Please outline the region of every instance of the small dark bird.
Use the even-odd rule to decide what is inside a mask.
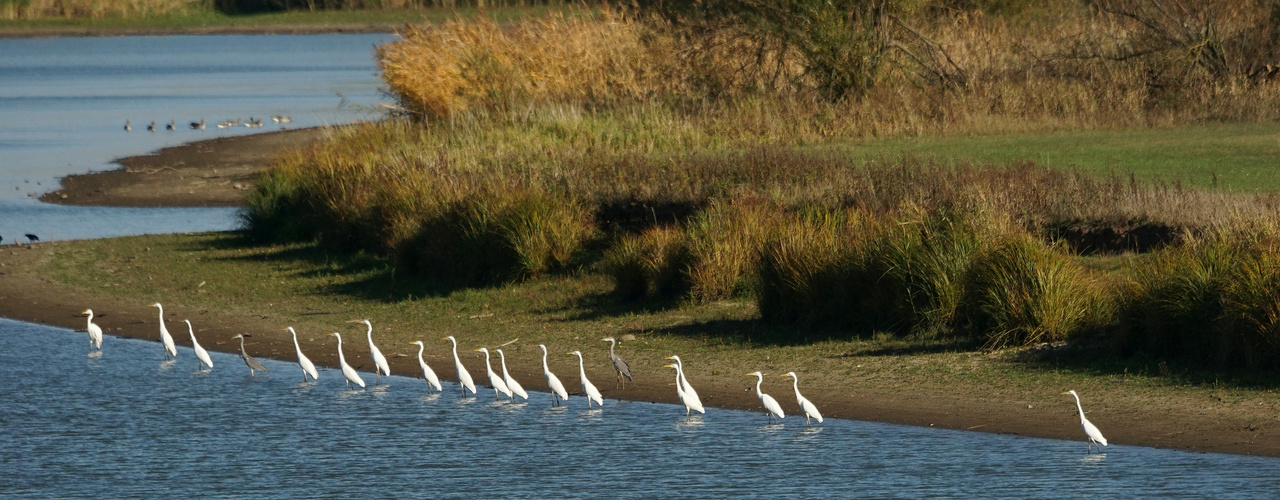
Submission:
[[[170,130],[171,131],[176,129],[175,122],[176,121],[171,119],[171,122],[167,125],[166,126],[166,130]]]
[[[199,122],[190,122],[190,129],[204,130],[206,127],[206,122],[203,117]]]
[[[152,132],[156,131],[156,123],[155,121],[151,121],[147,128],[148,131]]]
[[[39,241],[40,241],[37,235],[29,233],[26,233],[24,236],[32,243]]]
[[[132,130],[132,128],[129,120],[126,120],[126,122],[123,128],[127,132]]]

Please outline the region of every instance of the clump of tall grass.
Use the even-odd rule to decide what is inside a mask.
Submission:
[[[685,273],[690,260],[686,235],[682,228],[671,226],[655,226],[636,234],[628,234],[623,236],[607,250],[602,259],[602,269],[613,278],[615,292],[628,299],[649,298],[674,298],[688,289]]]
[[[1277,286],[1280,282],[1280,244],[1275,227],[1241,222],[1235,225],[1186,236],[1183,244],[1161,250],[1137,266],[1132,275],[1130,298],[1125,305],[1124,318],[1127,330],[1121,339],[1122,349],[1188,360],[1196,363],[1220,366],[1276,367],[1280,346],[1277,342]]]
[[[967,313],[971,332],[979,336],[987,346],[995,348],[1039,342],[1066,340],[1097,326],[1102,297],[1100,288],[1083,268],[1066,254],[1026,235],[1018,235],[1007,238],[971,264],[967,287]]]
[[[726,199],[722,198],[713,199],[708,206],[687,223],[689,257],[688,276],[691,299],[702,302],[729,298],[755,289],[755,264],[761,251],[777,226],[782,209],[764,197],[744,195]]]

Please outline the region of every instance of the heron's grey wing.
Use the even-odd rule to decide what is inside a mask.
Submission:
[[[620,357],[614,356],[613,359],[615,369],[630,381],[632,377],[628,364],[622,359]]]
[[[246,356],[245,359],[246,363],[253,369],[269,373],[269,369],[268,369],[258,361],[252,357]]]

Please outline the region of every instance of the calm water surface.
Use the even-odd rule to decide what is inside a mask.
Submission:
[[[71,239],[155,233],[227,229],[233,227],[232,208],[120,210],[116,209],[46,208],[34,200],[35,195],[58,188],[57,179],[65,175],[118,168],[111,160],[197,140],[280,129],[269,116],[291,115],[295,128],[376,118],[381,85],[373,59],[373,47],[391,35],[355,35],[267,35],[80,37],[0,39],[0,234],[7,243],[22,232]],[[266,117],[264,127],[216,129],[214,122]],[[190,130],[186,124],[203,118],[209,123],[204,131]],[[176,132],[162,129],[170,119],[178,122]],[[152,133],[145,128],[153,119],[162,130]],[[132,122],[133,132],[122,130],[126,119]]]
[[[711,408],[705,417],[685,419],[682,406],[607,400],[603,411],[585,411],[580,397],[571,396],[567,409],[550,410],[548,394],[532,392],[529,404],[494,404],[487,397],[458,400],[457,385],[446,385],[444,396],[426,396],[424,381],[392,376],[386,385],[363,390],[347,391],[337,370],[322,370],[318,383],[301,383],[297,364],[264,360],[273,373],[251,380],[239,356],[212,353],[215,369],[199,372],[191,350],[180,346],[178,361],[163,362],[159,343],[107,337],[102,354],[88,354],[86,334],[0,318],[0,495],[115,497],[131,496],[418,497],[655,497],[761,496],[826,497],[1110,497],[1273,498],[1280,473],[1280,460],[1112,445],[1105,454],[1086,455],[1083,441],[1060,441],[831,419],[809,431],[799,419],[787,418],[784,425],[768,425],[764,415]],[[535,350],[521,350],[521,362],[536,363]],[[354,359],[366,352],[351,345],[347,351]],[[333,348],[330,340],[303,349]],[[205,346],[231,340],[205,338]],[[608,373],[603,354],[598,372]],[[447,342],[431,347],[447,353]]]

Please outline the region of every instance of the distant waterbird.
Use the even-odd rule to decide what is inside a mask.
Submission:
[[[131,131],[132,129],[131,124],[129,120],[126,120],[126,122],[123,127],[123,129],[127,132]]]
[[[375,366],[375,371],[376,379],[375,384],[380,383],[381,375],[390,376],[389,366],[387,360],[374,343],[372,337],[372,332],[373,328],[370,321],[366,319],[364,320],[351,320],[347,323],[359,323],[364,324],[367,328],[367,337],[370,350],[370,355]]]
[[[428,393],[432,387],[438,392],[442,392],[442,387],[438,377],[434,371],[428,365],[423,358],[423,352],[425,348],[425,344],[421,341],[414,341],[409,344],[419,346],[418,359],[423,374],[423,378],[427,381],[429,388]]]
[[[151,305],[151,307],[156,307],[159,311],[159,330],[162,343],[166,353],[165,360],[169,359],[170,356],[176,359],[177,351],[172,337],[165,326],[163,310],[162,305],[158,302]]]
[[[482,347],[473,351],[478,352],[482,352],[485,356],[486,371],[491,386],[495,391],[495,401],[499,399],[499,394],[504,394],[513,399],[512,392],[503,379],[496,374],[491,368],[489,352],[486,348]]]
[[[473,396],[477,394],[473,379],[461,361],[457,351],[457,340],[452,336],[445,336],[441,340],[450,340],[452,347],[452,353],[454,358],[456,371],[460,386],[461,395],[460,399],[465,398],[467,390],[470,390]]]
[[[577,356],[579,361],[581,385],[584,393],[588,400],[588,409],[591,409],[591,404],[593,401],[603,407],[603,400],[602,396],[596,387],[589,381],[585,372],[585,367],[583,357],[580,351],[572,351],[567,354]]]
[[[1098,444],[1099,454],[1103,446],[1107,446],[1107,440],[1096,426],[1086,418],[1078,394],[1073,390],[1061,393],[1064,395],[1069,394],[1073,396],[1076,401],[1082,428],[1089,440],[1088,451],[1091,455],[1094,444]]]
[[[785,415],[779,403],[771,396],[762,392],[761,387],[763,376],[762,372],[756,370],[756,372],[745,374],[748,376],[756,376],[758,380],[755,388],[757,397],[766,410],[772,424],[773,418],[784,419]]]
[[[171,120],[166,126],[166,130],[172,131],[176,130],[176,121],[172,119]]]
[[[547,349],[545,345],[539,344],[542,354],[542,364],[544,371],[544,377],[551,393],[553,396],[553,406],[557,406],[559,401],[567,401],[568,395],[564,386],[555,374],[551,372],[547,363]]]
[[[502,367],[502,372],[503,380],[512,394],[508,396],[514,401],[514,396],[520,396],[527,402],[529,398],[527,393],[522,387],[509,373],[505,361],[505,355],[501,349],[495,349],[495,351],[500,357],[500,363]]]
[[[93,322],[94,313],[93,313],[92,309],[87,309],[80,314],[88,316],[87,323],[87,331],[89,338],[90,346],[91,350],[96,349],[101,350],[101,346],[103,341],[103,332],[101,328]]]
[[[156,130],[156,125],[157,125],[155,121],[151,121],[149,125],[146,127],[148,131],[153,132],[157,131]]]
[[[667,358],[676,362],[665,366],[676,369],[676,381],[677,393],[679,398],[686,408],[686,416],[690,416],[690,411],[698,411],[699,413],[706,414],[704,408],[697,393],[689,383],[683,371],[683,367],[682,362],[678,356],[673,355]]]
[[[615,354],[614,349],[617,341],[612,337],[607,337],[601,340],[610,342],[610,358],[615,372],[616,380],[616,388],[623,383],[621,379],[625,378],[628,382],[633,380],[629,365],[620,357]]]
[[[346,381],[346,386],[349,391],[352,382],[362,388],[366,386],[364,381],[358,374],[345,360],[342,348],[342,341],[339,333],[335,332],[330,334],[337,339],[337,348],[340,367]]]
[[[192,122],[189,124],[191,129],[196,130],[205,130],[206,126],[206,121],[203,117],[199,122]]]
[[[272,121],[276,123],[289,123],[292,121],[291,117],[282,115],[271,116]]]
[[[212,360],[207,352],[203,347],[199,345],[194,334],[193,328],[189,320],[184,320],[189,330],[190,337],[192,341],[192,347],[199,363],[198,367],[206,366],[211,369],[213,366]]]
[[[36,235],[31,233],[27,233],[23,235],[29,240],[29,244],[30,243],[40,242],[40,238]]]
[[[793,386],[797,400],[799,406],[806,416],[806,426],[809,427],[811,418],[819,423],[823,423],[823,418],[816,406],[806,398],[803,397],[798,389],[798,376],[793,372],[789,372],[781,376],[793,378]]]
[[[300,348],[296,332],[292,327],[287,327],[283,329],[291,334],[296,351],[299,365],[303,372],[304,382],[307,382],[309,375],[313,381],[318,379],[318,373],[312,361],[304,355]]]
[[[255,371],[262,371],[265,373],[270,373],[268,369],[258,361],[249,355],[245,349],[244,341],[245,337],[252,336],[249,334],[238,334],[231,338],[240,340],[240,348],[243,360],[251,372],[251,378],[256,378],[256,374]]]

